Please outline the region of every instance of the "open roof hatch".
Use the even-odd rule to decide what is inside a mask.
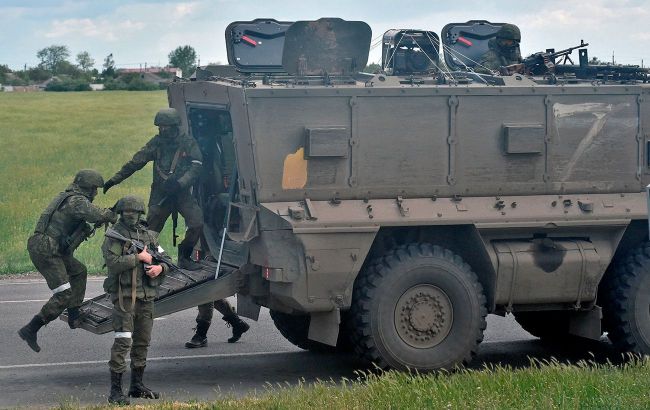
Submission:
[[[293,22],[279,22],[273,19],[261,18],[250,21],[240,21],[229,24],[225,33],[226,39],[228,63],[236,68],[238,72],[249,73],[272,73],[283,72],[282,61],[282,54],[285,38],[285,33]]]
[[[444,26],[441,33],[441,38],[444,50],[444,55],[446,64],[452,71],[465,70],[469,67],[475,67],[483,54],[488,51],[488,43],[490,39],[494,38],[496,34],[505,23],[493,23],[483,20],[472,20],[465,23],[451,23]]]
[[[392,29],[384,32],[382,43],[382,68],[388,75],[399,75],[422,74],[437,70],[439,67],[439,53],[440,43],[438,35],[431,31],[404,29],[400,30]]]
[[[285,34],[284,49],[282,53],[282,65],[287,73],[300,76],[315,75],[348,75],[363,69],[367,64],[371,38],[371,28],[363,21],[347,21],[337,18],[322,18],[315,21],[299,21],[290,26]]]

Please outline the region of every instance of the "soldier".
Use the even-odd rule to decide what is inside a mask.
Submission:
[[[121,217],[113,229],[125,237],[137,240],[147,245],[141,253],[130,252],[130,244],[106,237],[102,246],[102,251],[108,271],[108,276],[104,282],[104,290],[109,293],[114,304],[112,322],[115,335],[109,363],[111,378],[111,387],[108,402],[119,404],[129,404],[129,400],[124,394],[122,388],[122,376],[126,369],[126,356],[130,349],[131,365],[131,380],[128,396],[139,398],[158,399],[160,394],[151,390],[143,384],[143,376],[153,323],[154,300],[157,295],[157,289],[169,267],[166,263],[154,260],[146,249],[158,248],[157,233],[149,230],[140,222],[140,216],[145,212],[144,203],[140,198],[133,196],[125,196],[117,202],[116,211]]]
[[[200,236],[203,223],[202,212],[190,190],[202,167],[202,155],[194,139],[180,131],[181,118],[174,108],[160,110],[155,116],[154,124],[159,127],[159,134],[154,137],[142,148],[112,177],[104,185],[104,193],[145,166],[148,162],[153,161],[153,181],[149,200],[147,222],[149,229],[160,233],[170,213],[178,212],[184,217],[187,228],[184,239],[178,246],[179,266],[188,269],[198,269],[197,265],[192,262],[191,253]]]
[[[211,226],[217,231],[221,231],[226,210],[225,209],[230,199],[228,192],[231,180],[231,175],[235,162],[235,155],[229,118],[227,121],[221,116],[217,119],[219,131],[217,139],[213,133],[206,135],[199,134],[199,140],[200,146],[203,150],[203,157],[206,163],[201,176],[201,185],[203,189],[203,200],[209,210],[206,221],[206,225]],[[223,319],[232,329],[232,337],[228,338],[228,343],[235,343],[241,338],[242,334],[249,330],[249,325],[241,320],[227,300],[223,299],[198,306],[195,333],[190,340],[185,343],[185,348],[199,348],[207,345],[207,333],[212,321],[214,309],[218,310],[223,315]],[[208,250],[208,244],[204,243],[202,247]]]
[[[489,50],[479,58],[479,64],[475,69],[477,72],[490,73],[490,71],[499,71],[500,67],[504,67],[521,63],[522,61],[519,45],[521,40],[520,30],[517,26],[510,24],[504,24],[496,34],[495,38],[490,39],[488,43]]]
[[[29,347],[36,352],[41,351],[37,341],[37,333],[41,327],[55,319],[67,308],[68,312],[68,323],[71,329],[76,328],[81,320],[80,309],[85,294],[87,274],[86,266],[73,256],[73,252],[80,243],[90,235],[94,228],[87,223],[101,224],[116,221],[116,216],[111,210],[100,208],[92,204],[99,187],[103,186],[103,178],[96,170],[84,169],[77,172],[72,184],[54,198],[39,218],[33,235],[28,239],[27,248],[32,262],[36,268],[44,277],[53,295],[29,323],[18,331],[19,336],[28,343]]]
[[[235,343],[241,338],[242,334],[249,330],[250,326],[239,317],[235,312],[233,308],[227,300],[223,299],[198,306],[198,314],[196,320],[197,324],[196,331],[191,340],[187,341],[185,345],[186,348],[197,348],[207,346],[207,332],[210,326],[213,315],[213,309],[218,310],[223,316],[223,320],[227,322],[232,328],[233,335],[228,339],[228,343]]]

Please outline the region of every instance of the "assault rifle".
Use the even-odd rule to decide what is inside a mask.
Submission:
[[[111,228],[106,229],[105,237],[113,239],[123,242],[129,246],[128,253],[139,253],[143,251],[146,245],[142,242],[137,240],[128,238]],[[147,251],[152,257],[153,261],[163,262],[167,264],[171,269],[180,270],[180,268],[170,260],[170,259],[154,248],[148,248]],[[148,266],[145,264],[145,268]]]
[[[537,52],[525,58],[522,63],[501,67],[499,72],[503,75],[508,75],[514,73],[519,73],[529,75],[540,75],[548,73],[553,73],[558,62],[555,60],[563,58],[563,61],[559,64],[573,63],[570,56],[574,50],[583,48],[589,45],[582,40],[580,44],[557,52]]]

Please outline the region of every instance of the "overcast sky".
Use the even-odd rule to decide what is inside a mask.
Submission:
[[[0,0],[0,64],[6,64],[15,69],[38,64],[36,51],[52,44],[68,45],[73,58],[79,51],[89,51],[99,69],[105,56],[113,52],[117,67],[138,67],[142,64],[167,65],[169,52],[180,45],[191,45],[197,50],[202,64],[226,61],[224,31],[229,22],[252,20],[256,18],[274,18],[280,21],[312,20],[322,17],[340,17],[347,20],[363,20],[371,26],[374,39],[390,28],[409,28],[430,30],[439,33],[446,23],[480,19],[496,22],[510,22],[520,26],[522,33],[522,55],[551,48],[561,49],[576,45],[583,39],[590,44],[589,54],[609,62],[614,51],[618,63],[650,65],[650,0],[556,0],[532,2],[523,1],[469,0],[439,2],[412,0],[375,1],[331,0],[327,1],[289,0],[278,2],[259,0],[203,0],[180,2],[145,0],[58,1],[52,0]],[[379,62],[381,51],[379,46],[371,51],[370,62]]]

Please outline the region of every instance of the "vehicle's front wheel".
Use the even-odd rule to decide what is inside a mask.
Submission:
[[[357,353],[366,360],[382,368],[409,369],[424,371],[440,369],[449,369],[468,363],[477,352],[486,324],[487,307],[482,287],[468,264],[448,249],[425,243],[417,244],[413,243],[401,246],[374,260],[360,273],[355,282],[352,305],[350,312],[351,337]]]
[[[650,355],[650,242],[645,242],[631,252],[622,260],[617,263],[611,271],[607,272],[602,284],[599,296],[603,310],[603,324],[613,345],[622,351]]]

